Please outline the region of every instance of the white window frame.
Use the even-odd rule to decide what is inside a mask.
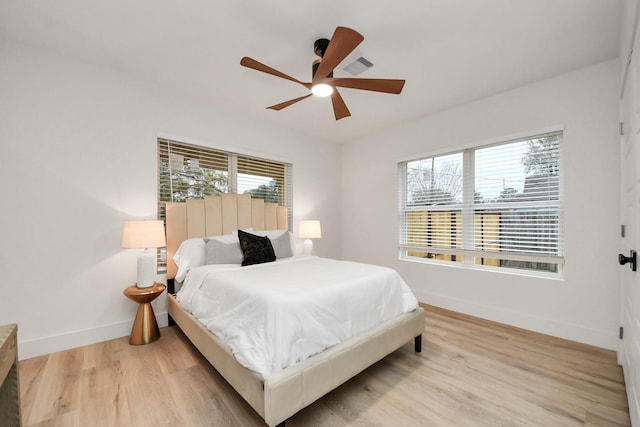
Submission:
[[[399,181],[399,242],[398,251],[400,260],[406,261],[430,263],[476,269],[486,269],[500,272],[556,278],[562,278],[564,273],[563,224],[563,203],[562,148],[563,128],[553,128],[534,133],[517,135],[510,138],[460,148],[447,152],[429,153],[398,161]],[[503,208],[508,205],[502,203],[482,204],[474,204],[475,192],[475,163],[474,158],[476,151],[486,148],[540,138],[549,135],[557,135],[559,139],[559,160],[560,170],[559,177],[558,200],[550,202],[542,201],[519,202],[521,207],[535,208],[550,207],[557,210],[557,253],[553,255],[522,254],[498,251],[492,252],[475,249],[476,235],[476,219],[474,210],[481,206],[483,210],[494,208]],[[413,208],[407,205],[407,164],[414,161],[440,157],[459,153],[463,153],[463,176],[462,203],[452,203],[439,206],[429,206],[426,210],[430,212],[447,212],[460,211],[461,233],[454,232],[456,240],[461,240],[461,244],[453,248],[447,248],[424,245],[412,245],[408,243],[407,213]],[[557,271],[547,271],[534,269],[511,267],[504,265],[493,266],[481,265],[477,263],[478,258],[495,259],[500,260],[500,265],[505,261],[541,263],[555,265]],[[427,252],[431,255],[449,258],[448,260],[411,256],[411,252]],[[519,207],[515,202],[509,202],[511,207]],[[426,211],[425,206],[412,209]]]

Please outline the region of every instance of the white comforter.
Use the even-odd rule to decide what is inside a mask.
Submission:
[[[227,344],[241,364],[261,375],[265,378],[349,338],[371,329],[383,322],[417,307],[417,300],[398,273],[386,267],[314,257],[293,257],[274,262],[243,267],[232,265],[211,265],[199,267],[191,271],[177,295],[180,304]]]

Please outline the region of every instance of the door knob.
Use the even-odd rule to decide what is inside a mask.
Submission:
[[[618,261],[620,265],[624,265],[627,263],[631,263],[630,268],[631,266],[632,271],[636,271],[637,267],[637,255],[635,250],[631,250],[630,252],[630,256],[626,256],[622,254],[618,254]]]

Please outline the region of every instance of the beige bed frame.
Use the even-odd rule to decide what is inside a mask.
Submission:
[[[183,310],[173,295],[168,295],[168,314],[209,362],[262,417],[269,426],[282,425],[284,421],[302,409],[408,342],[415,338],[416,351],[420,351],[421,335],[424,328],[424,312],[422,308],[401,315],[370,331],[346,341],[263,380],[259,376],[238,363],[229,348],[190,314]],[[251,228],[255,230],[276,229],[287,229],[287,209],[246,195],[224,194],[218,196],[208,196],[203,200],[189,200],[185,203],[167,203],[166,213],[167,235],[167,279],[174,279],[177,269],[171,258],[182,241],[188,238],[227,234],[235,230]]]

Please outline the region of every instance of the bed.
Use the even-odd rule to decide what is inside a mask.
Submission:
[[[265,421],[268,426],[283,425],[288,418],[368,367],[413,339],[416,352],[421,351],[421,335],[424,328],[424,311],[419,306],[411,311],[395,315],[381,324],[338,343],[291,366],[276,370],[265,375],[246,367],[237,360],[229,346],[184,308],[174,295],[174,280],[179,271],[172,259],[182,242],[188,239],[227,235],[237,230],[272,230],[288,230],[287,209],[246,195],[223,194],[218,196],[209,196],[202,200],[189,200],[184,203],[167,203],[166,210],[167,242],[167,277],[169,286],[168,309],[171,323],[175,323],[203,355]]]

